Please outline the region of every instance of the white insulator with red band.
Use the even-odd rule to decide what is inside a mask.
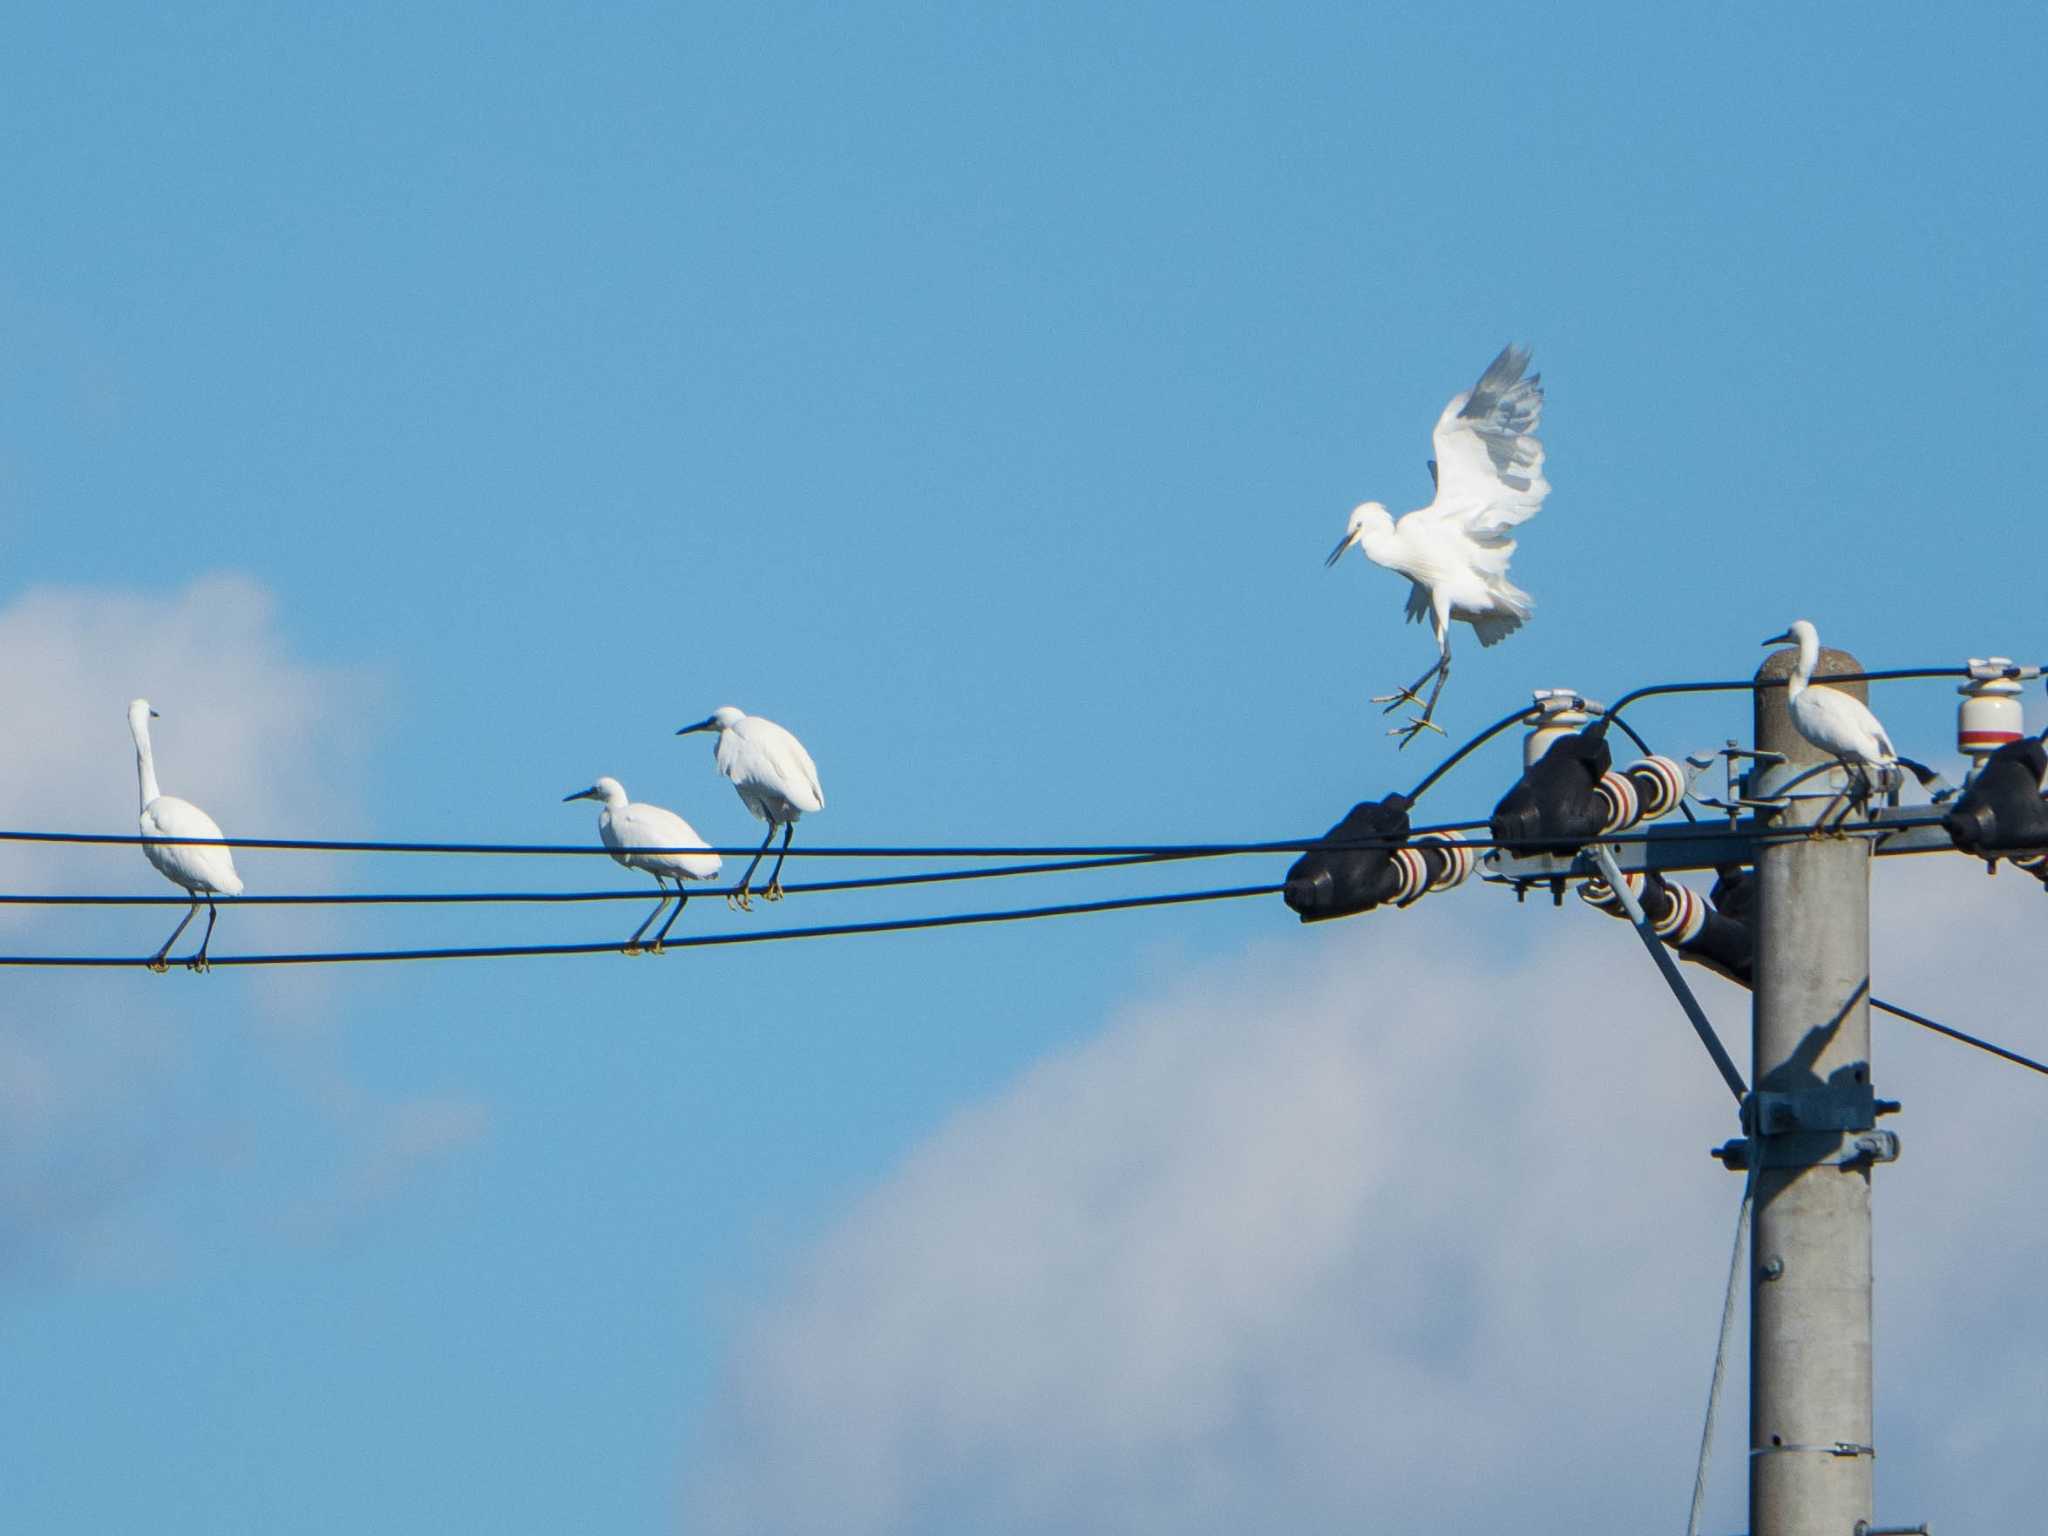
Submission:
[[[1636,824],[1643,817],[1636,785],[1629,775],[1608,770],[1596,786],[1596,791],[1606,808],[1606,815],[1601,829],[1603,833],[1623,831]]]
[[[1412,846],[1404,846],[1393,851],[1389,859],[1400,875],[1400,883],[1389,899],[1394,905],[1404,907],[1412,903],[1429,889],[1428,861],[1422,851]]]
[[[1674,760],[1660,756],[1649,756],[1629,765],[1624,771],[1635,787],[1639,801],[1641,819],[1652,820],[1662,817],[1676,808],[1685,794],[1687,781],[1684,769]]]
[[[1682,885],[1666,882],[1665,889],[1669,898],[1667,911],[1652,924],[1652,929],[1661,940],[1670,945],[1680,945],[1696,937],[1704,926],[1710,907],[1696,892]]]
[[[1451,832],[1422,834],[1414,840],[1416,845],[1433,845],[1440,854],[1444,868],[1440,875],[1428,883],[1427,889],[1432,892],[1454,888],[1468,878],[1474,868],[1475,853],[1459,833]]]
[[[2007,673],[2020,671],[2006,657],[1971,658],[1970,679],[1957,690],[1963,696],[1958,710],[1957,737],[1959,750],[1979,763],[2000,747],[2020,739],[2024,733],[2021,680]]]
[[[1598,908],[1618,916],[1626,916],[1626,911],[1615,892],[1604,878],[1591,875],[1578,887],[1581,899]],[[1632,872],[1623,875],[1625,887],[1640,900],[1645,883],[1642,873]]]

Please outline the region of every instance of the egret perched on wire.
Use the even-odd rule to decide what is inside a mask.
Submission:
[[[135,699],[129,707],[128,716],[136,752],[139,781],[141,833],[147,838],[203,839],[207,842],[142,843],[148,861],[169,880],[185,889],[193,899],[187,913],[148,965],[159,974],[167,970],[168,951],[196,915],[203,898],[208,910],[208,924],[199,949],[186,966],[197,973],[210,970],[207,952],[217,915],[214,900],[215,895],[238,896],[245,890],[217,823],[201,809],[187,801],[159,793],[148,721],[159,716],[146,699]]]
[[[684,881],[713,879],[721,870],[721,859],[685,819],[662,807],[629,801],[620,782],[607,776],[598,778],[592,786],[565,797],[564,804],[587,798],[600,801],[599,836],[618,864],[652,874],[662,892],[656,907],[627,941],[622,952],[630,956],[642,953],[639,939],[674,898],[675,907],[649,947],[656,956],[664,953],[664,940],[688,900]],[[668,881],[674,881],[674,893],[669,890]],[[703,853],[676,850],[704,849]]]
[[[1449,623],[1455,619],[1470,623],[1484,647],[1501,641],[1531,616],[1534,601],[1506,578],[1516,545],[1509,530],[1537,514],[1550,488],[1543,475],[1544,450],[1536,436],[1544,397],[1539,375],[1522,378],[1531,354],[1510,344],[1494,359],[1471,391],[1453,397],[1440,416],[1433,431],[1435,496],[1430,505],[1395,520],[1383,504],[1369,500],[1351,511],[1345,535],[1325,562],[1331,567],[1356,543],[1371,561],[1410,578],[1406,615],[1410,623],[1428,618],[1439,646],[1439,659],[1408,688],[1372,699],[1393,709],[1422,701],[1418,689],[1433,678],[1436,682],[1420,715],[1388,733],[1401,735],[1403,748],[1424,728],[1439,730],[1432,716],[1450,669]]]
[[[748,911],[750,880],[780,825],[783,832],[782,848],[762,899],[776,901],[783,895],[779,878],[796,822],[804,814],[822,811],[824,802],[817,771],[809,754],[795,736],[777,723],[725,705],[703,720],[679,729],[678,735],[714,730],[718,733],[714,756],[719,771],[732,781],[751,814],[769,823],[767,834],[735,893],[728,894],[727,903]]]
[[[1867,799],[1875,784],[1874,776],[1887,776],[1895,763],[1911,770],[1924,786],[1937,780],[1934,771],[1897,753],[1882,723],[1864,703],[1845,691],[1810,682],[1821,652],[1815,625],[1799,618],[1784,632],[1760,643],[1768,646],[1796,644],[1797,656],[1786,686],[1786,700],[1792,722],[1801,737],[1847,766],[1859,783],[1831,801],[1813,825],[1817,835],[1838,803],[1841,807],[1836,826],[1846,819],[1852,808]]]

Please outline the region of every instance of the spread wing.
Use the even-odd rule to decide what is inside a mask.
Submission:
[[[1499,535],[1536,514],[1550,488],[1543,475],[1544,449],[1536,436],[1544,398],[1539,375],[1522,376],[1531,358],[1528,350],[1510,345],[1502,350],[1471,391],[1451,399],[1434,428],[1437,493],[1428,513],[1456,523],[1475,536]]]

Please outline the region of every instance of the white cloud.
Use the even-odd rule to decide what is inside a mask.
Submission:
[[[149,1197],[169,1177],[232,1163],[219,1149],[252,1132],[226,1123],[244,1110],[195,1081],[195,1039],[262,1039],[255,1079],[274,1098],[293,1104],[308,1132],[340,1141],[335,1189],[304,1198],[337,1211],[360,1212],[401,1186],[410,1171],[481,1134],[483,1110],[458,1098],[381,1103],[355,1088],[343,1057],[320,1023],[325,984],[315,975],[139,978],[127,972],[13,973],[0,1011],[0,1272],[90,1270],[148,1273],[137,1253],[167,1261]],[[367,673],[309,664],[292,654],[272,596],[252,580],[214,576],[161,596],[111,589],[36,588],[0,607],[0,716],[10,723],[9,751],[0,755],[0,827],[134,833],[138,798],[125,707],[145,695],[162,711],[156,745],[163,788],[205,806],[231,835],[347,835],[362,828],[360,786],[378,687]],[[16,909],[0,909],[0,947],[146,955],[177,922],[177,908]],[[0,890],[174,893],[132,847],[0,844]],[[332,860],[266,852],[237,859],[252,890],[319,889],[346,877]],[[223,911],[220,937],[231,949],[258,923],[289,920],[300,933],[317,933],[327,920],[311,911]]]
[[[11,827],[134,834],[138,789],[125,712],[130,698],[147,696],[163,714],[154,739],[163,788],[208,808],[231,836],[274,835],[302,827],[345,829],[360,819],[355,789],[363,767],[361,721],[376,697],[373,681],[361,672],[313,666],[290,655],[269,592],[245,577],[209,576],[161,598],[123,590],[49,587],[28,590],[0,610],[0,651],[9,661],[0,678],[0,717],[11,722],[9,751],[0,755],[0,821]],[[132,875],[134,888],[169,891],[133,849],[0,844],[0,879],[6,886],[81,889]],[[262,862],[295,876],[318,869],[269,855]]]
[[[1684,1518],[1739,1184],[1705,1156],[1732,1128],[1732,1103],[1626,928],[1588,913],[1508,912],[1471,891],[1262,947],[1141,1008],[949,1123],[846,1215],[740,1332],[695,1462],[690,1527],[758,1531],[1219,1531],[1350,1528],[1468,1531],[1673,1527]],[[1880,1091],[1907,1100],[1905,1162],[1879,1172],[1881,1513],[2008,1528],[2040,1502],[2031,1449],[2048,1425],[2038,1374],[2048,1329],[2031,1300],[2045,1245],[2029,1212],[2048,1133],[2043,1080],[1881,1021],[1874,1054]],[[2005,877],[1992,889],[1955,859],[1884,870],[1878,990],[1969,1026],[2026,989],[1956,950],[1998,955],[2042,916],[2031,884]],[[1746,1388],[1736,1359],[1713,1487],[1722,1529],[1740,1527]],[[1739,1059],[1746,1058],[1747,999],[1723,982],[1688,968]],[[1494,962],[1479,948],[1512,923],[1541,923],[1555,944]],[[1999,1179],[1968,1172],[1994,1147]]]

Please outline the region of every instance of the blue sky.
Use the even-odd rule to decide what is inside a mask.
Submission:
[[[0,600],[13,754],[0,805],[15,824],[130,827],[126,699],[156,700],[164,787],[205,804],[231,833],[558,840],[594,831],[560,796],[607,772],[726,843],[756,835],[700,740],[669,733],[728,701],[790,724],[818,758],[829,806],[800,836],[839,844],[1297,836],[1420,774],[1436,743],[1397,756],[1365,702],[1427,661],[1390,575],[1320,564],[1356,500],[1419,505],[1433,417],[1507,339],[1535,347],[1554,494],[1515,558],[1538,618],[1499,650],[1462,646],[1443,721],[1457,736],[1555,683],[1611,694],[1651,677],[1740,675],[1794,615],[1880,666],[2043,651],[2028,567],[2042,342],[2043,19],[2023,6],[1828,12],[1216,7],[303,8],[51,6],[12,19],[0,70]],[[904,1390],[836,1395],[946,1358],[909,1322],[888,1358],[814,1363],[797,1344],[874,1320],[831,1277],[1008,1327],[919,1263],[981,1232],[919,1181],[1005,1153],[1005,1114],[1045,1106],[1044,1143],[1100,1150],[1067,1191],[1118,1165],[1116,1097],[1149,1116],[1146,1025],[1196,976],[1286,1016],[1351,977],[1371,1039],[1425,1024],[1365,1007],[1387,970],[1481,969],[1520,990],[1564,943],[1640,968],[1610,933],[1470,888],[1401,938],[1380,922],[1298,929],[1278,903],[671,956],[260,975],[11,975],[0,1020],[0,1330],[9,1502],[28,1528],[771,1528],[755,1493],[861,1457],[806,1420],[807,1403],[885,1418]],[[1336,1519],[1348,1490],[1282,1421],[1220,1415],[1193,1443],[1167,1428],[1091,1454],[975,1413],[970,1370],[940,1397],[959,1444],[852,1499],[827,1477],[772,1518],[802,1530],[858,1506],[882,1529],[1147,1527],[1160,1470],[1192,1455]],[[1697,1201],[1697,1252],[1642,1282],[1683,1288],[1673,1375],[1641,1404],[1669,1455],[1643,1472],[1649,1509],[1683,1498],[1732,1189],[1699,1154],[1726,1131],[1706,1067],[1673,1052],[1697,1126],[1607,1197],[1651,1227],[1667,1197]],[[231,912],[220,946],[606,938],[624,908],[377,913]],[[497,872],[250,857],[250,889],[479,882]],[[4,947],[147,949],[164,912],[9,917]],[[746,919],[695,904],[678,931],[942,910],[977,896],[815,897]],[[0,863],[23,887],[156,890],[132,849]],[[1441,1388],[1449,1426],[1488,1378],[1455,1348],[1417,1346],[1406,1402]],[[1905,749],[1942,759],[1952,699],[1936,686],[1881,701]],[[1438,1233],[1446,1290],[1479,1298],[1429,1328],[1502,1328],[1465,1237]],[[1517,1097],[1484,1053],[1429,1059],[1469,1118]],[[1431,814],[1484,814],[1513,773],[1509,744],[1445,782]],[[1688,703],[1639,722],[1681,749],[1739,732],[1739,706]],[[1972,1462],[1885,1360],[1892,1423],[1926,1425],[1927,1476]],[[2041,1490],[1954,1474],[1938,1508],[2011,1521]],[[1924,1357],[1955,1403],[1995,1401],[1998,1346],[1954,1356]],[[1396,1169],[1455,1133],[1416,1088]],[[1202,1269],[1253,1239],[1224,1222],[1168,1248]],[[1093,1205],[998,1232],[1137,1232]],[[1378,1206],[1333,1172],[1315,1208],[1356,1223]],[[1507,1481],[1451,1515],[1479,1530],[1516,1505]],[[1499,1019],[1448,1009],[1426,1027],[1483,1041]],[[1939,1117],[1979,1114],[1985,1077],[1962,1072]],[[1226,1047],[1159,1083],[1211,1093]],[[1372,1275],[1335,1256],[1299,1290]],[[1946,1272],[1909,1248],[1904,1294]]]

